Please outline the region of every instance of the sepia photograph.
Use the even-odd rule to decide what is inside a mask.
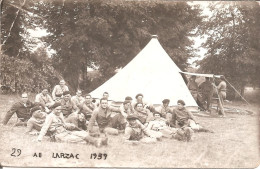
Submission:
[[[0,0],[1,8],[0,85],[0,167],[49,167],[146,168],[257,168],[260,164],[260,115],[260,1],[182,1],[158,0]]]

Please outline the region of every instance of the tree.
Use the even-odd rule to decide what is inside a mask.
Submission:
[[[52,48],[56,50],[56,54],[53,58],[55,68],[62,73],[65,79],[76,89],[79,85],[79,77],[85,77],[87,67],[96,65],[102,74],[102,81],[104,82],[114,74],[115,69],[125,66],[144,46],[150,39],[152,34],[157,34],[165,49],[178,65],[182,69],[186,68],[187,59],[192,56],[192,49],[189,48],[193,42],[187,37],[191,36],[190,32],[201,22],[200,11],[198,8],[193,8],[185,2],[163,2],[157,1],[153,2],[121,1],[118,0],[106,2],[97,0],[95,1],[90,0],[88,1],[70,1],[63,3],[64,1],[49,2],[44,5],[48,6],[48,19],[45,25],[51,34],[44,40],[48,43],[51,44]]]
[[[5,0],[1,2],[2,15],[1,17],[2,21],[1,26],[1,34],[2,32],[1,41],[1,67],[0,69],[1,85],[10,86],[13,91],[18,92],[28,91],[39,92],[40,87],[50,87],[51,79],[53,78],[54,70],[49,60],[45,49],[39,49],[32,53],[31,47],[38,43],[31,38],[29,33],[27,30],[28,28],[35,29],[36,26],[33,23],[35,15],[28,9],[26,7],[32,0],[14,1]]]
[[[243,2],[233,1],[235,2],[215,2],[210,4],[210,11],[212,12],[212,16],[206,19],[199,29],[200,29],[200,35],[204,35],[208,36],[206,41],[202,46],[208,49],[206,56],[203,60],[199,62],[202,71],[209,73],[225,75],[226,79],[235,85],[235,87],[240,89],[243,96],[244,92],[244,88],[246,84],[259,84],[260,80],[260,75],[259,77],[260,69],[260,24],[259,20],[260,12],[260,8],[259,3],[253,1]]]

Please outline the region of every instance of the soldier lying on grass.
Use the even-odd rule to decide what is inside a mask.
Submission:
[[[48,131],[52,133],[52,137],[58,142],[80,143],[89,143],[94,145],[97,147],[99,147],[103,145],[107,145],[107,138],[97,138],[90,136],[88,132],[84,131],[69,131],[74,129],[75,127],[73,124],[69,123],[65,123],[62,112],[62,108],[59,103],[55,103],[53,106],[54,109],[53,112],[48,115],[44,124],[37,139],[37,141],[41,142],[43,138]]]

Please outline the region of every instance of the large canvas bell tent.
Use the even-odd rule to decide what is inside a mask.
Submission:
[[[197,106],[197,105],[191,94],[188,89],[180,73],[181,71],[168,55],[162,47],[157,38],[157,36],[153,36],[149,43],[145,46],[143,50],[131,61],[121,70],[111,78],[95,90],[91,92],[92,98],[101,98],[105,91],[109,93],[109,100],[118,101],[124,101],[126,96],[131,96],[133,99],[138,93],[142,93],[144,96],[144,100],[150,103],[155,104],[161,104],[163,99],[171,99],[170,105],[177,105],[177,100],[181,99],[185,101],[186,106]]]

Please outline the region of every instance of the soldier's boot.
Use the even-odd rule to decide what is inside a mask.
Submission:
[[[108,144],[108,137],[104,137],[103,139],[102,137],[102,145],[107,146]]]
[[[177,130],[176,134],[173,135],[173,138],[178,140],[181,141],[185,141],[186,140],[185,133],[183,129],[178,129],[180,130]]]
[[[193,130],[189,127],[185,127],[187,128],[184,128],[186,139],[187,143],[188,142],[192,140],[193,133]]]

